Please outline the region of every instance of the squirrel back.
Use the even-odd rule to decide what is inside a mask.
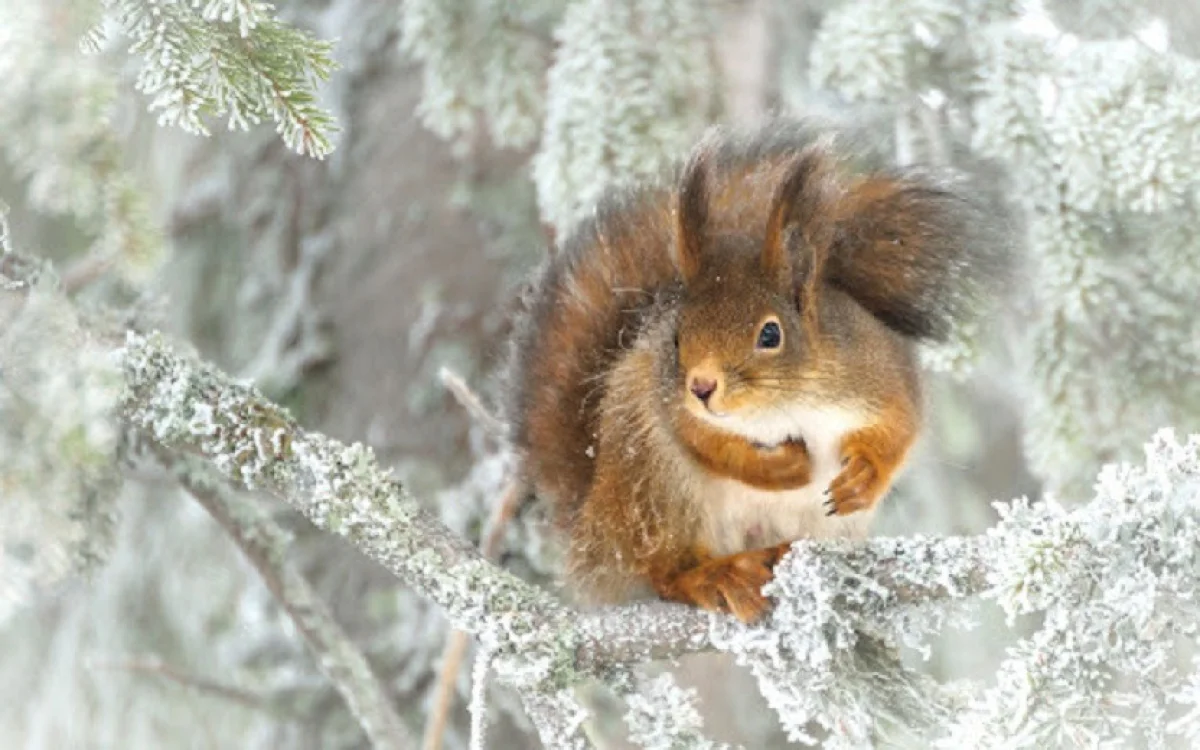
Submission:
[[[842,147],[816,129],[800,123],[777,123],[741,134],[713,130],[669,180],[611,192],[563,241],[532,281],[512,341],[504,413],[529,487],[553,504],[558,525],[573,531],[575,548],[599,549],[601,557],[575,562],[575,568],[604,566],[603,554],[644,556],[671,538],[685,541],[665,557],[706,556],[713,550],[692,550],[699,513],[686,498],[633,498],[633,484],[644,483],[647,462],[660,466],[676,444],[687,444],[697,464],[761,488],[783,491],[811,480],[803,439],[791,454],[787,440],[767,446],[718,430],[674,407],[622,422],[619,432],[640,431],[643,437],[615,435],[613,412],[635,408],[644,412],[689,392],[708,405],[709,379],[698,381],[695,367],[682,377],[679,320],[686,305],[703,305],[700,327],[729,328],[745,306],[734,292],[721,292],[722,273],[733,291],[742,261],[730,261],[744,246],[747,260],[763,243],[780,245],[790,282],[811,290],[805,316],[826,317],[819,333],[796,335],[804,349],[804,367],[811,383],[810,403],[860,403],[873,414],[904,423],[902,444],[887,460],[899,464],[916,429],[917,391],[911,345],[922,340],[942,340],[1003,265],[1004,248],[989,213],[954,185],[920,171],[889,168],[860,149]],[[626,466],[630,487],[614,484],[607,506],[597,497],[597,450],[613,451],[618,443],[627,454],[614,466]],[[594,532],[579,533],[581,517],[627,512],[643,514],[636,528],[601,542]],[[723,258],[689,270],[687,242],[724,244]],[[704,303],[691,302],[699,281],[719,290]],[[607,391],[615,384],[638,391],[628,397]],[[894,465],[879,469],[883,488],[889,483]],[[642,547],[624,542],[631,533],[647,537]],[[641,570],[663,594],[653,570]],[[639,363],[635,347],[652,348]]]

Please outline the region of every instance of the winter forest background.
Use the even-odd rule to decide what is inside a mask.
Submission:
[[[0,0],[0,347],[0,746],[18,748],[419,747],[446,707],[443,747],[538,747],[779,747],[808,738],[831,747],[1192,747],[1200,738],[1200,437],[1200,288],[1200,8],[1194,0],[404,0],[295,0]],[[810,115],[863,127],[900,162],[954,166],[978,174],[1008,208],[1021,268],[1009,298],[949,346],[929,351],[931,422],[914,465],[884,506],[879,539],[861,550],[803,547],[782,567],[776,619],[759,629],[662,606],[575,617],[552,597],[556,554],[536,505],[503,520],[510,462],[490,420],[491,380],[519,282],[606,187],[659,171],[713,122],[753,123],[774,113]],[[482,544],[510,578],[454,539]]]

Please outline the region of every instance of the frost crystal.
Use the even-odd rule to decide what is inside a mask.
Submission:
[[[701,733],[703,721],[695,705],[696,691],[681,688],[670,673],[663,673],[651,679],[642,680],[638,690],[627,699],[626,721],[630,732],[630,739],[646,750],[676,750],[680,748],[691,748],[695,750],[720,750],[729,746],[707,740]]]
[[[1197,736],[1196,712],[1181,713],[1180,707],[1195,704],[1195,676],[1178,674],[1172,656],[1184,642],[1195,646],[1200,609],[1197,603],[1200,538],[1200,435],[1180,443],[1165,429],[1147,446],[1145,466],[1109,465],[1101,471],[1091,503],[1070,512],[1054,503],[1032,505],[1023,501],[1001,506],[1003,521],[989,534],[998,542],[991,591],[1010,615],[1040,612],[1044,616],[1039,630],[1012,648],[995,684],[975,697],[943,743],[944,747],[1039,747],[1086,744],[1163,747],[1168,735]]]

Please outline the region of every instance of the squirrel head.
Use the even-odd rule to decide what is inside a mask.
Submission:
[[[737,420],[775,412],[798,398],[808,364],[814,361],[814,349],[820,346],[817,313],[825,243],[816,238],[790,236],[793,230],[805,231],[804,207],[818,203],[803,193],[822,189],[825,156],[815,148],[799,153],[787,166],[775,194],[762,236],[709,230],[709,174],[714,146],[702,143],[686,164],[678,187],[675,217],[675,251],[684,290],[677,320],[676,339],[680,397],[687,411],[707,421]],[[797,245],[803,252],[791,252],[788,239]]]

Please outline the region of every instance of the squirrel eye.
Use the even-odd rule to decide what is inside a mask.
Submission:
[[[775,349],[780,346],[782,337],[779,325],[773,321],[768,321],[761,329],[758,336],[757,345],[758,349]]]

